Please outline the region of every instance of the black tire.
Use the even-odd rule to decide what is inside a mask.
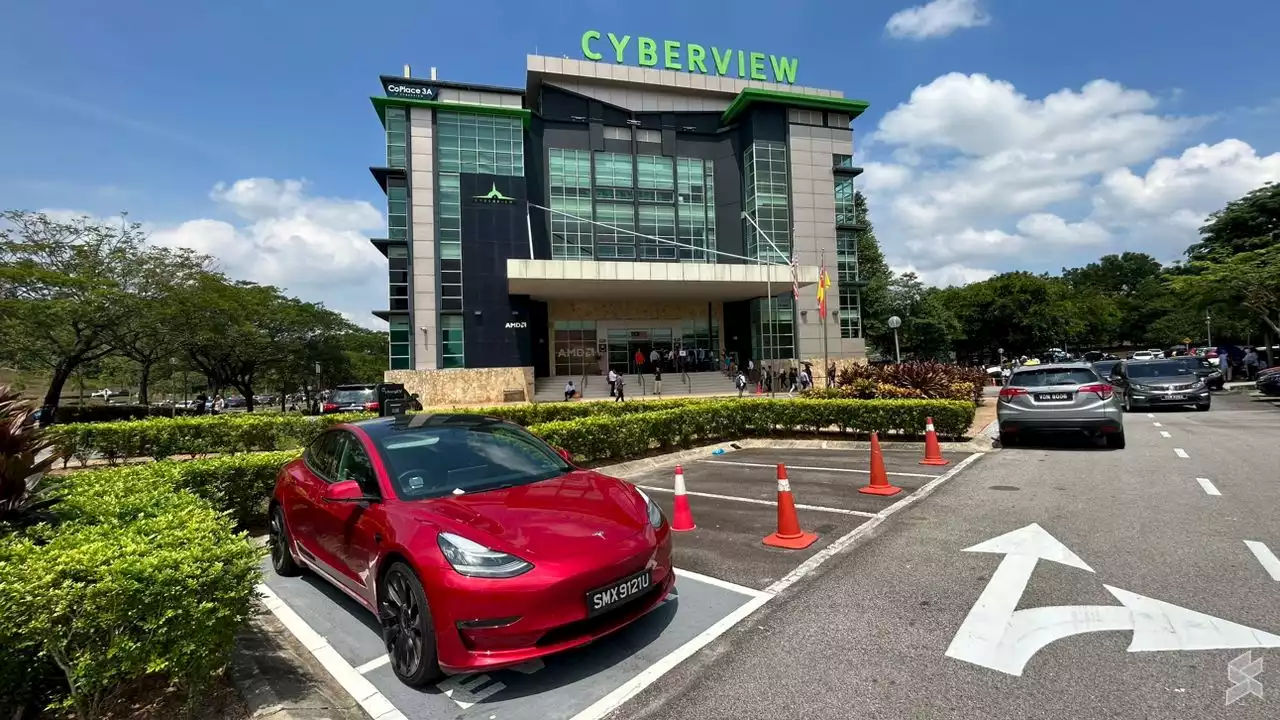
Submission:
[[[378,613],[385,645],[393,672],[402,682],[411,687],[421,687],[436,682],[444,676],[437,662],[437,649],[431,615],[423,587],[413,570],[403,563],[395,562],[387,569],[379,585]]]
[[[293,558],[290,548],[291,540],[284,513],[280,505],[273,505],[269,517],[269,543],[273,570],[278,576],[289,577],[300,575],[302,568]]]
[[[1196,404],[1196,410],[1204,412],[1205,411],[1209,411],[1211,407],[1211,403],[1206,403],[1202,404]]]
[[[1113,434],[1106,436],[1106,445],[1111,449],[1119,450],[1125,448],[1126,442],[1124,432]]]
[[[1018,439],[1015,434],[1002,432],[999,435],[999,441],[1002,447],[1006,448],[1016,446],[1018,443]]]

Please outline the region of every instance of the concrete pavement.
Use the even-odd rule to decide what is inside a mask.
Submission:
[[[1228,668],[1250,643],[1277,644],[1280,624],[1280,569],[1269,565],[1280,552],[1279,409],[1239,393],[1215,395],[1211,412],[1171,410],[1126,415],[1127,450],[1109,452],[1082,441],[1000,451],[989,455],[812,576],[654,684],[611,718],[641,719],[770,718],[1209,718],[1272,719],[1280,715],[1280,648],[1252,648],[1247,663]],[[1017,676],[972,659],[981,631],[1003,631],[1014,610],[1053,606],[1089,606],[1060,616],[1057,627],[1076,632],[1038,648]],[[1079,557],[1075,568],[1061,562],[1024,563],[1026,587],[1002,563],[1007,556],[967,549],[1035,523],[1061,560]],[[1148,613],[1131,612],[1103,584],[1140,596]],[[1130,652],[1139,619],[1146,623],[1142,638],[1162,650]],[[1245,694],[1228,705],[1228,689],[1249,687],[1259,681],[1266,698]],[[947,656],[956,636],[970,651],[968,661]],[[1232,637],[1229,622],[1270,633]],[[982,597],[985,626],[965,622]],[[1043,637],[1066,634],[1042,623]],[[1013,638],[1025,645],[1035,632]]]

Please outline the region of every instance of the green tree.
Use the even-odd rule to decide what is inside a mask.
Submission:
[[[1187,293],[1203,308],[1233,298],[1251,312],[1255,321],[1280,335],[1280,243],[1263,249],[1243,252],[1227,257],[1216,255],[1213,260],[1195,261],[1189,264],[1193,274],[1172,278],[1172,285],[1175,289]]]
[[[5,211],[0,217],[8,226],[0,230],[0,344],[16,367],[50,373],[50,381],[43,405],[57,408],[65,385],[79,366],[111,354],[110,333],[122,320],[122,300],[127,271],[133,266],[144,240],[139,226],[122,221],[118,228],[85,218],[59,222],[45,214],[25,211]]]
[[[1269,183],[1230,203],[1221,210],[1210,215],[1209,222],[1200,229],[1200,240],[1188,248],[1186,254],[1192,262],[1222,262],[1236,254],[1260,250],[1280,244],[1280,184]]]
[[[892,332],[887,325],[887,321],[891,314],[890,284],[894,281],[894,274],[888,266],[875,234],[874,227],[870,220],[866,197],[859,191],[854,191],[855,221],[863,229],[858,232],[857,241],[858,274],[863,286],[861,290],[861,321],[862,333],[867,342],[869,355],[874,350],[886,356],[893,352]]]
[[[898,316],[903,322],[898,331],[899,348],[904,358],[922,359],[950,359],[954,341],[960,330],[959,322],[945,303],[945,291],[924,286],[915,273],[907,272],[892,280],[889,286],[887,310],[890,316]],[[893,330],[889,329],[888,351],[880,353],[887,357],[894,357]]]

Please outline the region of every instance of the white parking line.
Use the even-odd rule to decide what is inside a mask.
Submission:
[[[1154,418],[1155,416],[1154,414],[1150,413],[1148,413],[1147,416],[1149,418]]]
[[[1280,559],[1262,542],[1245,540],[1245,544],[1255,556],[1266,571],[1274,581],[1280,582]]]
[[[407,720],[406,716],[392,705],[374,685],[346,661],[331,645],[291,608],[286,604],[265,584],[259,584],[257,588],[265,606],[274,613],[281,622],[312,654],[315,658],[372,718],[380,720]]]
[[[771,506],[776,506],[776,501],[708,493],[687,491],[687,495],[695,497],[702,497]],[[797,509],[865,517],[876,517],[875,513],[814,505],[796,504]],[[640,489],[668,493],[674,493],[673,489],[655,486],[637,485]]]
[[[1167,431],[1160,431],[1160,435],[1164,438],[1171,438],[1171,434]]]
[[[1156,427],[1162,427],[1162,423],[1158,422],[1153,422],[1153,426]]]
[[[792,465],[783,463],[790,470],[869,474],[869,469],[835,468]],[[761,468],[776,468],[776,464],[755,463],[738,461],[728,461],[704,460],[703,463],[712,464]],[[924,478],[935,478],[939,475],[923,473],[887,472],[889,476],[894,476]]]
[[[1190,457],[1185,450],[1181,448],[1174,448],[1174,453],[1180,458],[1187,459]]]
[[[673,568],[677,577],[683,577],[753,597],[770,597],[768,593],[744,586],[695,572],[678,568]]]
[[[1220,496],[1221,494],[1214,484],[1207,478],[1196,478],[1196,480],[1202,488],[1206,494],[1214,496]]]
[[[383,655],[354,668],[358,673],[365,675],[372,671],[390,663],[389,655]]]

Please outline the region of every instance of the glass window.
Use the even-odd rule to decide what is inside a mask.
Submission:
[[[676,242],[675,206],[640,204],[638,210],[640,235],[649,237],[639,237],[640,258],[644,260],[677,260],[677,247],[671,243]]]
[[[842,338],[856,338],[861,337],[860,273],[858,259],[858,234],[850,230],[837,230],[837,268],[835,279],[838,287],[839,315]]]
[[[394,168],[404,168],[406,164],[407,130],[407,113],[405,107],[387,107],[385,111],[386,140],[387,148],[387,166]]]
[[[337,466],[336,478],[338,482],[352,480],[356,481],[366,495],[380,496],[377,480],[369,456],[360,440],[349,433],[343,431],[343,452]]]
[[[1012,374],[1008,383],[1010,386],[1028,388],[1096,383],[1100,380],[1093,370],[1085,368],[1072,369],[1020,369]]]
[[[856,224],[853,178],[847,176],[835,175],[835,213],[837,226],[852,226]]]
[[[604,129],[604,138],[609,139],[624,140],[628,141],[632,140],[632,131],[630,127],[614,127],[606,126]]]
[[[595,183],[597,187],[609,187],[630,188],[634,187],[632,156],[626,154],[598,152],[595,159]]]
[[[597,258],[604,260],[632,260],[636,258],[635,213],[635,205],[631,204],[609,203],[597,202],[595,206],[597,219],[602,225],[597,227],[596,235],[597,245]]]
[[[442,314],[440,318],[440,341],[442,352],[442,360],[441,367],[445,369],[461,368],[465,367],[463,334],[463,319],[462,315]]]
[[[485,491],[508,485],[526,485],[549,479],[570,471],[572,467],[547,444],[516,425],[499,421],[449,420],[449,416],[435,416],[442,419],[433,422],[430,417],[418,416],[426,419],[394,426],[387,434],[376,439],[376,445],[390,470],[396,494],[402,499],[409,500]]]
[[[777,264],[789,262],[791,251],[791,226],[787,177],[787,158],[785,145],[777,142],[756,142],[745,150],[744,157],[744,209],[754,219],[760,230],[744,219],[743,224],[746,240],[747,256]],[[766,235],[761,238],[760,229]]]
[[[438,166],[440,173],[479,173],[518,177],[524,175],[523,124],[516,118],[446,112],[436,112],[436,125],[439,149]]]
[[[597,335],[594,321],[555,321],[553,328],[553,348],[555,360],[555,375],[577,377],[584,374],[599,375],[600,371],[597,356]]]
[[[635,138],[637,142],[642,142],[660,144],[662,140],[660,131],[649,129],[635,128]]]
[[[390,369],[412,369],[412,328],[408,317],[402,316],[391,316],[389,323],[389,363]]]
[[[554,148],[549,150],[549,180],[551,208],[559,212],[550,213],[551,245],[553,259],[591,259],[593,255],[593,227],[589,221],[593,219],[593,211],[591,199],[591,159],[589,151],[567,150]]]
[[[336,466],[341,450],[342,433],[338,431],[329,431],[319,436],[309,447],[305,455],[305,460],[312,470],[326,480],[331,479],[334,475]]]
[[[780,368],[783,361],[795,359],[794,334],[794,307],[792,294],[788,291],[775,297],[772,304],[773,312],[770,319],[768,298],[759,298],[751,301],[751,319],[753,338],[753,353],[762,361],[778,361],[774,366],[775,371]]]

